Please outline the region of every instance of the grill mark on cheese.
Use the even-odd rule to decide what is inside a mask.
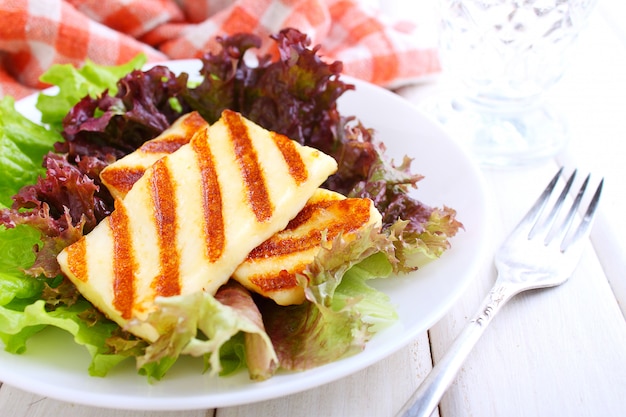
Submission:
[[[259,162],[257,153],[253,146],[247,127],[239,114],[225,109],[222,115],[231,140],[233,144],[234,151],[241,171],[248,196],[248,201],[258,221],[263,222],[269,220],[273,214],[273,210],[264,176]]]
[[[308,202],[304,207],[287,225],[284,230],[293,230],[310,221],[313,215],[320,210],[326,209],[336,202],[338,200],[322,200],[314,203]]]
[[[113,184],[115,188],[125,193],[128,193],[134,184],[142,177],[145,172],[145,167],[116,167],[113,169],[109,169],[101,171],[101,179],[108,184]]]
[[[146,153],[159,153],[166,154],[173,153],[181,147],[189,142],[195,131],[196,131],[208,125],[208,124],[197,111],[193,111],[185,116],[181,116],[179,128],[182,130],[182,133],[162,136],[146,142],[138,149]]]
[[[201,177],[204,218],[204,234],[206,242],[206,253],[207,259],[211,262],[217,261],[222,255],[225,245],[225,234],[221,190],[215,167],[215,162],[211,151],[208,145],[207,129],[198,132],[191,142],[192,148],[195,154]]]
[[[288,271],[283,269],[276,275],[265,275],[261,274],[255,275],[249,278],[250,282],[260,288],[263,292],[267,293],[289,289],[299,286],[298,285],[296,274],[303,272],[307,265],[308,264],[300,264]]]
[[[135,263],[131,240],[128,215],[125,207],[116,200],[115,209],[109,217],[111,230],[113,234],[113,268],[114,272],[113,287],[113,305],[124,319],[130,319],[132,315],[132,310],[135,298],[134,277],[134,273]]]
[[[86,254],[86,240],[84,236],[76,242],[68,247],[67,248],[68,267],[71,273],[83,282],[88,282],[88,272]]]
[[[296,149],[294,141],[285,136],[271,131],[271,136],[273,140],[282,154],[284,159],[288,166],[290,174],[296,182],[298,184],[304,183],[308,177],[308,172],[304,163],[302,160],[301,156]]]
[[[147,153],[160,154],[169,154],[174,152],[184,145],[189,142],[189,137],[180,135],[171,135],[157,140],[153,140],[145,142],[139,149],[143,152]]]
[[[370,217],[370,202],[366,199],[345,199],[329,202],[325,202],[308,205],[301,211],[302,219],[299,213],[290,223],[285,230],[293,230],[299,225],[306,222],[317,209],[328,207],[332,203],[342,215],[335,217],[341,221],[335,221],[326,227],[320,227],[310,231],[306,234],[294,237],[285,237],[279,232],[252,250],[246,259],[251,260],[282,256],[311,249],[320,243],[323,229],[327,231],[327,239],[332,241],[340,232],[345,234],[358,229],[368,222]]]
[[[184,118],[181,124],[182,126],[188,134],[187,136],[190,137],[189,133],[192,133],[208,125],[208,122],[196,111],[192,111]]]
[[[175,185],[170,171],[163,160],[159,160],[153,166],[150,178],[150,194],[154,208],[154,222],[157,232],[160,266],[160,271],[151,284],[157,295],[168,297],[180,294],[181,289],[180,280],[180,257],[177,251],[169,249],[174,247],[177,238],[178,226],[176,208]]]

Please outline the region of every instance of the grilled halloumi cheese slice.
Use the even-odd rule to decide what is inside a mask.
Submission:
[[[371,225],[380,223],[380,215],[369,200],[357,199],[346,199],[343,195],[328,190],[318,189],[298,215],[289,224],[285,230],[279,232],[253,250],[246,260],[237,269],[233,274],[233,278],[252,291],[272,299],[280,305],[301,304],[304,300],[304,289],[297,284],[296,275],[302,272],[320,249],[321,231],[328,230],[327,239],[331,240],[340,233],[347,237]],[[190,140],[194,129],[206,124],[198,113],[190,113],[180,119],[158,137],[148,142],[136,151],[108,166],[102,173],[103,181],[118,198],[123,198],[143,172],[156,161],[175,149],[170,143],[182,145]]]
[[[270,132],[247,120],[237,113],[226,110],[219,121],[209,127],[198,130],[189,144],[155,162],[133,186],[123,199],[116,199],[114,212],[88,234],[62,251],[57,258],[63,272],[89,301],[123,327],[132,319],[142,320],[155,309],[155,298],[205,291],[214,294],[254,248],[282,229],[295,217],[315,191],[337,168],[335,159],[315,149],[300,145],[284,136]],[[158,336],[155,329],[145,324],[128,328],[138,336],[153,342]]]
[[[190,141],[195,132],[209,125],[198,112],[192,112],[178,118],[171,126],[154,139],[146,142],[136,150],[103,169],[99,177],[114,198],[123,198],[138,179],[142,177],[146,170],[158,160],[167,155],[172,153]]]
[[[321,232],[327,230],[327,239],[331,240],[340,233],[347,238],[373,224],[380,224],[380,214],[374,207],[371,201],[362,199],[347,199],[338,193],[323,189],[318,189],[298,215],[289,224],[286,229],[277,233],[254,250],[233,274],[233,278],[252,291],[272,299],[280,305],[301,304],[304,300],[304,289],[298,285],[296,276],[311,262],[320,248]],[[181,145],[189,141],[194,129],[206,124],[199,114],[191,113],[182,117],[158,137],[148,142],[136,151],[108,166],[102,173],[102,180],[116,197],[123,198],[143,172],[157,160],[176,149],[171,143]]]
[[[233,278],[250,290],[272,299],[279,305],[301,304],[305,299],[304,288],[297,283],[297,274],[302,273],[313,260],[321,248],[322,234],[326,232],[326,240],[331,241],[340,234],[346,241],[355,238],[358,233],[373,226],[381,227],[381,216],[371,200],[362,198],[347,198],[339,193],[319,188],[295,218],[282,230],[255,248],[233,274]]]

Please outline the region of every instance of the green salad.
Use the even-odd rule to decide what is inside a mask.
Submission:
[[[150,381],[161,379],[180,356],[189,354],[203,358],[203,370],[226,376],[246,367],[252,380],[265,380],[279,370],[306,370],[361,351],[374,334],[398,319],[390,298],[367,283],[373,278],[392,279],[442,255],[461,226],[453,209],[429,207],[409,195],[422,177],[411,172],[411,159],[405,158],[398,166],[385,157],[383,142],[354,116],[339,114],[337,98],[355,87],[341,80],[341,62],[326,63],[304,34],[288,28],[271,37],[279,49],[278,57],[264,56],[247,59],[262,42],[256,35],[243,34],[221,39],[222,52],[204,54],[199,74],[176,74],[161,64],[142,71],[146,59],[141,55],[125,65],[110,67],[88,62],[81,68],[60,65],[50,68],[41,81],[58,86],[57,91],[39,93],[36,107],[41,113],[41,123],[34,123],[15,110],[14,100],[7,96],[0,101],[0,253],[0,337],[7,351],[18,355],[26,351],[29,338],[49,325],[68,331],[91,355],[89,375],[102,377],[122,361],[131,361]],[[113,199],[98,177],[103,168],[157,136],[181,116],[195,110],[213,124],[225,108],[234,110],[267,129],[279,132],[302,144],[317,148],[337,159],[339,169],[323,186],[346,196],[370,198],[383,216],[382,230],[369,232],[355,242],[325,241],[320,252],[298,280],[305,289],[306,301],[300,305],[282,307],[229,282],[215,294],[202,293],[164,298],[149,319],[161,336],[151,344],[117,325],[88,302],[61,272],[56,257],[59,252],[85,235],[114,210]]]

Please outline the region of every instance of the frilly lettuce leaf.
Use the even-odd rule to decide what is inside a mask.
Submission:
[[[39,94],[36,107],[41,113],[41,121],[58,131],[62,131],[62,121],[72,107],[84,97],[97,95],[108,89],[114,95],[117,90],[117,81],[134,69],[141,68],[147,61],[147,56],[140,54],[128,62],[118,66],[107,66],[99,65],[88,59],[81,68],[77,68],[70,64],[61,65],[61,64],[54,65],[40,77],[40,81],[60,87],[59,92],[55,95]]]
[[[392,323],[397,317],[388,297],[366,284],[367,279],[388,277],[393,269],[387,253],[389,249],[387,239],[373,227],[356,239],[347,240],[341,235],[330,241],[323,240],[321,248],[313,263],[309,265],[300,278],[305,291],[307,301],[301,305],[278,308],[271,302],[262,303],[261,309],[267,331],[271,338],[278,355],[281,367],[290,370],[303,370],[315,367],[361,351],[374,332]]]
[[[230,282],[220,288],[215,297],[205,292],[196,292],[191,294],[157,299],[158,309],[149,315],[146,320],[132,322],[129,327],[150,325],[158,332],[159,338],[147,347],[144,355],[137,358],[137,366],[151,379],[160,379],[181,354],[204,357],[206,368],[212,374],[222,373],[223,369],[220,359],[221,350],[225,347],[242,352],[242,348],[227,344],[241,332],[244,334],[245,358],[251,380],[264,380],[273,375],[278,363],[271,341],[265,332],[260,314],[249,293],[240,285],[234,282]],[[230,364],[231,371],[240,367]],[[227,357],[232,360],[233,355]]]
[[[387,231],[395,248],[394,254],[399,262],[393,264],[396,273],[408,272],[417,269],[438,258],[450,247],[449,238],[455,235],[462,224],[455,219],[456,211],[446,206],[442,208],[430,209],[427,219],[421,224],[421,228],[418,232],[410,227],[410,221],[404,220],[398,220],[389,227]]]
[[[76,241],[85,233],[89,232],[102,219],[110,212],[103,210],[104,203],[98,194],[99,187],[75,165],[70,163],[65,156],[50,152],[43,158],[46,169],[46,175],[38,178],[35,184],[24,186],[14,197],[11,209],[0,210],[0,223],[10,228],[21,224],[31,226],[41,232],[41,244],[38,249],[35,261],[26,273],[35,277],[42,274],[50,278],[60,275],[60,268],[55,258],[63,248]]]

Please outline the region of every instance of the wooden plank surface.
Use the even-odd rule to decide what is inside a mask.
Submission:
[[[528,293],[513,300],[503,309],[468,360],[458,378],[442,401],[441,416],[517,416],[540,415],[595,416],[622,416],[626,411],[626,357],[626,326],[623,315],[626,304],[626,219],[624,215],[626,180],[625,150],[618,143],[626,138],[626,124],[619,122],[626,114],[626,42],[616,34],[615,17],[618,9],[624,10],[624,5],[606,1],[601,3],[587,30],[581,37],[569,71],[550,96],[554,106],[563,110],[570,126],[571,138],[568,148],[557,159],[558,165],[580,169],[582,175],[593,171],[596,182],[601,175],[606,177],[601,213],[592,236],[593,246],[589,245],[576,272],[569,282],[558,288]],[[556,164],[549,163],[520,170],[484,170],[485,175],[496,198],[499,209],[495,246],[515,224],[527,206],[531,187],[537,193],[556,168]],[[435,361],[440,357],[475,309],[495,278],[493,269],[490,274],[481,276],[480,281],[430,333]]]
[[[605,416],[621,416],[626,408],[626,399],[622,394],[626,388],[626,362],[624,355],[626,344],[626,324],[593,249],[590,243],[586,249],[578,269],[568,282],[557,288],[535,291],[516,297],[501,311],[468,359],[459,376],[442,401],[441,416],[526,416],[530,415]],[[502,240],[528,207],[527,192],[514,191],[533,188],[539,192],[554,171],[553,166],[543,166],[527,172],[525,178],[514,173],[499,172],[486,175],[494,192],[505,198],[500,198],[501,208],[496,223],[504,225],[496,231],[495,246]],[[493,268],[482,276],[448,315],[430,331],[434,361],[441,356],[462,327],[473,314],[496,277]]]

